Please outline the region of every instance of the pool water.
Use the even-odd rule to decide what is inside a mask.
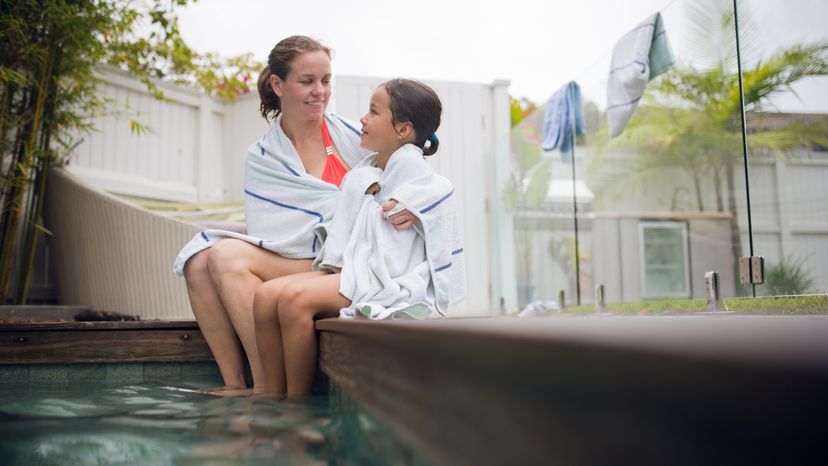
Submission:
[[[215,381],[179,380],[174,382],[148,382],[128,385],[82,384],[46,384],[22,386],[0,386],[0,463],[15,465],[43,464],[60,465],[138,464],[143,465],[250,465],[266,464],[287,465],[343,465],[426,464],[392,436],[387,428],[357,408],[353,402],[342,402],[342,396],[311,396],[298,399],[277,401],[245,397],[223,398],[193,393],[187,390],[209,386]]]

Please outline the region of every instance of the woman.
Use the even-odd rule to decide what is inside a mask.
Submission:
[[[267,280],[309,271],[317,250],[313,226],[332,216],[342,176],[366,155],[359,147],[359,130],[339,117],[324,114],[331,95],[331,50],[312,38],[304,36],[291,36],[279,42],[272,51],[258,81],[262,117],[274,119],[271,129],[248,149],[245,178],[245,202],[247,235],[215,230],[202,231],[186,245],[176,260],[175,272],[185,277],[191,306],[200,328],[216,360],[225,385],[215,391],[245,388],[243,349],[249,363],[255,387],[261,384],[263,373],[256,345],[253,312],[253,300],[257,287]],[[404,211],[388,218],[397,230],[410,228],[417,220],[410,212]]]

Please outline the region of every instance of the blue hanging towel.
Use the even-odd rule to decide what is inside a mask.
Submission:
[[[568,163],[572,162],[572,151],[574,144],[574,135],[582,135],[585,130],[585,125],[581,100],[580,89],[577,83],[570,81],[553,94],[547,102],[544,113],[542,149],[548,152],[557,148],[561,151],[562,160]]]

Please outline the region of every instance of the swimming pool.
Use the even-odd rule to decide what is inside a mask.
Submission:
[[[182,465],[311,464],[364,465],[427,463],[393,437],[390,431],[339,393],[279,401],[246,397],[222,398],[192,393],[192,389],[216,385],[213,379],[184,379],[172,381],[152,381],[128,384],[60,383],[0,384],[0,454],[3,464],[95,465],[102,464]]]

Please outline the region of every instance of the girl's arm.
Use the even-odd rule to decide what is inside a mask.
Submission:
[[[391,215],[386,218],[393,226],[396,230],[406,230],[412,228],[418,220],[416,216],[408,210],[406,209]],[[390,212],[397,204],[396,200],[391,199],[382,205],[383,212]]]

